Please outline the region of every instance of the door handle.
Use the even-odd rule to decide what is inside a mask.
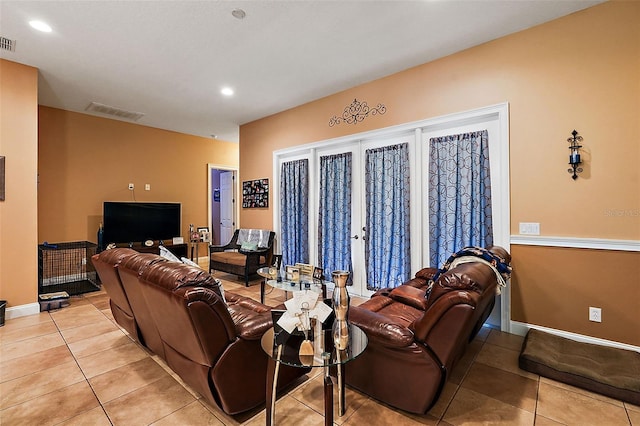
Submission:
[[[356,235],[350,238],[355,239],[357,240],[359,237],[360,236]]]

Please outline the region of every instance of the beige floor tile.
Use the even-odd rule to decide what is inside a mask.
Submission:
[[[169,374],[157,364],[151,357],[146,357],[138,361],[131,363],[88,379],[101,404],[111,401],[128,393],[141,388],[158,380],[169,377]]]
[[[629,417],[632,426],[640,426],[640,411],[627,410],[627,413]]]
[[[461,385],[464,388],[472,390],[511,405],[535,414],[537,396],[538,382],[532,379],[526,378],[522,376],[480,363],[476,363],[472,367],[469,373],[465,378]]]
[[[485,424],[498,425],[533,425],[534,421],[534,414],[465,388],[461,387],[445,413],[443,420],[453,425],[481,425]]]
[[[109,300],[110,300],[108,295],[106,294],[102,294],[87,299],[93,305],[99,310],[104,310],[110,308]]]
[[[318,375],[313,379],[308,381],[303,385],[292,391],[289,395],[309,407],[313,409],[320,414],[324,415],[324,375]],[[368,398],[362,394],[346,387],[345,398],[346,402],[345,409],[345,414],[339,417],[338,394],[338,388],[334,379],[333,391],[334,423],[338,424],[342,424],[344,420],[350,417]]]
[[[0,410],[29,400],[85,380],[84,376],[77,365],[74,360],[60,365],[9,381],[3,382],[0,386]]]
[[[486,341],[488,343],[508,349],[519,352],[521,351],[524,338],[525,337],[513,334],[505,333],[495,329],[491,329]]]
[[[60,331],[67,344],[71,344],[80,340],[86,339],[91,337],[100,336],[106,333],[120,329],[110,320],[105,318],[98,321],[77,327],[72,328]]]
[[[98,402],[86,381],[80,382],[58,390],[0,411],[0,417],[5,425],[36,425],[41,426],[58,424],[63,421],[74,417],[99,406]]]
[[[0,344],[5,345],[10,344],[53,333],[57,333],[58,329],[52,321],[44,322],[19,328],[15,328],[0,335]]]
[[[70,361],[75,361],[67,346],[63,345],[42,351],[29,355],[9,360],[4,360],[4,353],[0,358],[0,382],[3,382],[27,375],[63,364]]]
[[[56,330],[56,332],[8,344],[2,345],[2,362],[3,362],[33,354],[57,347],[66,345],[60,334]]]
[[[640,412],[640,405],[636,405],[629,403],[625,402],[623,404],[627,410]]]
[[[107,318],[111,321],[117,326],[119,327],[119,326],[116,322],[112,312],[110,308],[106,309],[103,309],[99,311]]]
[[[70,304],[70,306],[66,308],[62,308],[65,309],[71,307],[75,308],[76,307],[90,304],[90,302],[81,295],[77,295],[79,296],[71,296],[69,300]],[[56,312],[60,310],[55,310],[50,312]]]
[[[105,318],[103,314],[92,305],[87,303],[81,306],[73,307],[73,306],[50,313],[53,319],[60,330],[64,330],[76,327],[78,327],[97,322]]]
[[[459,387],[459,385],[453,382],[447,381],[438,399],[438,400],[435,404],[428,412],[429,415],[436,418],[441,419],[443,416],[450,403],[453,399]]]
[[[474,340],[478,340],[480,341],[485,342],[492,329],[492,328],[485,326],[483,326],[478,332],[474,339]]]
[[[111,426],[111,423],[108,418],[106,414],[101,406],[95,408],[80,414],[74,417],[59,424],[59,426]]]
[[[540,415],[536,415],[534,425],[537,426],[556,426],[563,425],[563,423],[557,422]]]
[[[223,412],[221,408],[200,397],[198,401],[203,407],[221,421],[225,426],[236,426],[245,424],[261,413],[264,413],[264,407],[260,407],[249,411],[234,415],[229,415]],[[264,414],[262,418],[264,423]]]
[[[127,344],[132,343],[131,339],[124,333],[118,329],[105,333],[104,334],[77,341],[68,345],[74,356],[77,358],[85,357],[99,352]]]
[[[624,406],[623,402],[588,390],[560,382],[541,376],[540,377],[540,382],[544,383],[564,389],[573,392],[582,394],[586,396],[591,397],[598,400],[622,407]]]
[[[147,425],[159,420],[195,401],[196,400],[171,377],[167,377],[124,395],[103,405],[110,419],[115,426],[124,425],[130,426],[137,425]]]
[[[519,367],[518,363],[519,351],[515,351],[491,344],[485,342],[475,361],[478,362],[520,375],[532,379],[537,380],[539,376],[521,369]]]
[[[103,373],[110,371],[136,361],[140,360],[149,356],[143,349],[133,342],[123,345],[78,359],[77,361],[86,377],[91,378]]]
[[[320,426],[324,424],[324,417],[311,408],[307,406],[290,396],[285,396],[277,401],[275,412],[275,425],[282,426]],[[242,424],[248,426],[263,426],[266,422],[266,413],[263,409],[259,414]]]
[[[464,354],[454,367],[453,370],[449,376],[447,380],[457,384],[461,383],[478,354],[482,348],[484,344],[481,340],[473,340],[467,347]]]
[[[394,410],[382,404],[379,404],[370,399],[362,404],[351,416],[346,419],[345,426],[373,425],[380,426],[384,425],[395,426],[428,425],[437,425],[438,419],[429,415],[419,416],[412,415],[408,413]]]
[[[16,329],[22,328],[44,323],[52,323],[53,321],[51,317],[48,312],[42,312],[38,314],[25,316],[11,319],[7,319],[4,326],[0,328],[0,338],[6,333],[11,332]]]
[[[574,392],[542,382],[539,387],[537,413],[547,418],[564,424],[595,425],[629,425],[628,417],[624,408],[619,406],[607,403],[587,396],[580,393]]]
[[[202,405],[198,401],[194,401],[186,406],[155,422],[150,425],[153,426],[173,426],[178,425],[201,426],[224,426],[225,424],[217,418]]]

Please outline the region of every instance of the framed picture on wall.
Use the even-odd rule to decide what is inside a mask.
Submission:
[[[247,181],[243,181],[242,186],[242,195],[243,193],[242,204],[243,208],[268,208],[269,192],[269,180],[265,178]]]

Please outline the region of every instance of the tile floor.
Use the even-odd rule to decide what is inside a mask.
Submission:
[[[261,409],[231,417],[204,401],[157,358],[135,343],[113,321],[106,293],[100,291],[72,298],[71,306],[58,310],[9,320],[0,329],[0,425],[261,425],[265,423],[265,410]],[[335,417],[336,425],[468,425],[493,424],[516,425],[640,425],[640,407],[628,404],[569,386],[520,370],[516,363],[523,338],[484,328],[452,374],[438,403],[425,415],[419,416],[395,410],[347,388],[347,413],[342,417]],[[320,371],[313,371],[276,403],[276,421],[278,425],[323,425],[323,397]],[[258,280],[248,289],[231,276],[220,275],[227,290],[259,299]],[[272,290],[265,303],[272,305],[280,304],[285,298],[280,290]]]

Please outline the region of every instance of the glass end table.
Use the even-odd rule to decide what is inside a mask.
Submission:
[[[273,288],[285,291],[285,297],[288,297],[288,293],[295,291],[307,290],[311,290],[321,294],[323,299],[326,299],[326,286],[331,281],[309,279],[309,280],[302,279],[298,281],[294,281],[280,280],[276,279],[277,275],[277,270],[274,271],[274,267],[264,267],[257,270],[258,275],[264,278],[261,283],[260,302],[264,304],[265,296],[265,290],[267,285]]]
[[[349,344],[345,350],[337,350],[334,346],[331,327],[322,327],[314,320],[316,324],[311,333],[314,355],[299,355],[300,346],[304,339],[302,332],[296,331],[290,334],[283,330],[276,324],[264,334],[261,340],[262,349],[269,355],[267,374],[266,405],[266,422],[268,426],[275,424],[275,405],[278,371],[281,364],[299,368],[320,367],[324,369],[324,393],[325,425],[333,425],[333,380],[329,373],[330,367],[336,366],[338,391],[338,411],[340,416],[344,415],[346,408],[344,376],[344,365],[364,352],[368,342],[366,334],[357,325],[349,324]]]

